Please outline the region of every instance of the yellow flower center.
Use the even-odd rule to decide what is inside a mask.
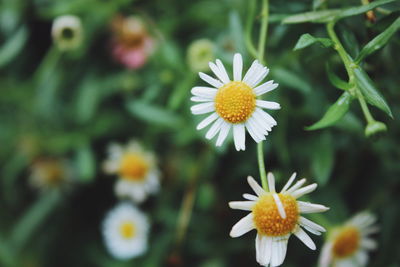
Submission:
[[[333,244],[333,253],[335,257],[340,258],[345,258],[351,255],[358,249],[360,241],[360,234],[358,229],[354,227],[350,226],[343,228],[336,238]]]
[[[243,82],[234,81],[226,84],[219,89],[216,95],[215,100],[215,107],[217,114],[221,117],[226,121],[232,123],[241,123],[246,121],[250,117],[254,110],[256,106],[256,96],[254,93],[252,88]]]
[[[253,216],[253,220],[257,230],[259,234],[270,236],[282,236],[287,234],[293,231],[297,224],[299,214],[297,202],[295,198],[290,195],[282,194],[277,194],[281,201],[286,214],[286,218],[282,218],[279,212],[275,201],[272,194],[267,194],[260,197],[256,204],[254,205],[252,210]]]
[[[125,154],[122,159],[120,165],[119,172],[120,176],[126,179],[133,181],[140,181],[145,179],[149,168],[149,164],[148,163],[141,155],[135,154]]]
[[[120,235],[125,239],[130,239],[134,237],[136,233],[136,229],[135,225],[131,222],[124,222],[120,225],[119,232],[120,230]]]

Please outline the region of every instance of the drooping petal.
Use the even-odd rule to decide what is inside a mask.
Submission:
[[[202,129],[207,126],[214,121],[219,117],[217,113],[213,113],[199,123],[197,127],[197,131],[198,130]]]
[[[277,207],[279,213],[281,217],[281,218],[285,219],[286,217],[286,213],[284,209],[283,205],[279,197],[275,192],[274,194],[272,194],[273,197]]]
[[[257,234],[256,241],[256,258],[257,262],[261,265],[267,266],[270,262],[271,260],[272,250],[272,246],[273,238],[268,236],[264,236],[259,234]]]
[[[215,110],[215,106],[213,102],[209,102],[205,103],[197,104],[191,107],[191,109],[192,113],[196,115],[199,114],[203,114],[211,112]]]
[[[257,195],[257,196],[261,196],[267,193],[266,192],[258,183],[257,183],[253,177],[249,176],[248,176],[247,180],[250,186]]]
[[[279,103],[270,101],[260,100],[256,100],[256,105],[259,107],[268,109],[272,110],[276,110],[281,108]]]
[[[237,53],[234,55],[233,62],[233,69],[234,81],[241,81],[242,77],[243,62],[241,54]]]
[[[314,213],[323,212],[329,210],[329,208],[325,206],[318,204],[308,203],[310,202],[297,201],[300,213],[306,213],[304,214],[310,213]]]
[[[243,124],[236,124],[234,125],[233,126],[233,132],[235,147],[237,151],[244,150],[245,150],[245,128]]]
[[[251,211],[253,207],[256,203],[255,201],[233,201],[229,202],[229,207],[233,209],[243,210],[247,211]]]
[[[278,266],[282,264],[285,258],[287,249],[287,240],[288,242],[289,235],[285,236],[274,237],[273,236],[271,261],[270,262],[271,266]]]
[[[213,78],[210,76],[204,73],[200,72],[199,75],[202,80],[208,83],[216,88],[219,88],[223,86],[223,84],[219,81],[217,79]]]
[[[240,220],[233,226],[231,231],[230,234],[231,237],[239,237],[255,228],[254,226],[253,219],[253,215],[254,214],[250,213],[248,215],[244,217]]]
[[[232,125],[224,121],[222,125],[221,124],[221,128],[216,144],[216,146],[221,146],[226,138],[230,130],[231,126]]]
[[[308,247],[313,250],[317,249],[316,248],[315,243],[313,241],[306,232],[299,227],[297,227],[297,231],[294,232],[294,236],[295,235]]]

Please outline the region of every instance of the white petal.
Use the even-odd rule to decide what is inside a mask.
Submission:
[[[301,187],[306,181],[306,179],[304,178],[300,180],[296,182],[297,183],[287,190],[286,191],[287,193],[291,193]]]
[[[317,184],[315,183],[310,185],[309,185],[302,188],[298,189],[290,194],[292,195],[292,196],[296,198],[299,198],[304,195],[314,191],[317,187]]]
[[[372,214],[369,212],[363,212],[359,213],[351,219],[349,223],[350,223],[361,228],[365,228],[373,224],[376,220],[376,216]]]
[[[221,78],[222,78],[221,80],[225,83],[229,83],[230,81],[229,77],[225,68],[221,61],[218,58],[216,61],[216,64],[219,69],[222,76]]]
[[[259,135],[259,136],[263,138],[262,140],[265,140],[265,135],[266,137],[268,135],[268,131],[263,125],[258,123],[254,116],[252,116],[246,121],[252,126],[254,130],[256,130]]]
[[[196,102],[210,102],[210,99],[197,96],[194,96],[190,98],[191,101]]]
[[[214,102],[210,102],[206,103],[203,103],[192,106],[191,109],[192,113],[196,115],[201,114],[203,114],[211,112],[215,110],[215,107]]]
[[[221,127],[221,128],[216,144],[216,146],[221,146],[226,138],[230,130],[231,126],[232,125],[224,121]]]
[[[192,88],[191,92],[193,95],[205,98],[212,100],[215,96],[218,90],[214,88],[208,87],[202,87],[198,86]]]
[[[253,79],[249,85],[252,87],[254,87],[260,83],[268,74],[269,73],[269,69],[266,67],[262,67],[262,64],[261,67],[258,73]]]
[[[288,181],[282,189],[281,192],[284,193],[291,185],[295,179],[297,174],[295,171],[291,176]]]
[[[218,133],[221,128],[221,126],[224,121],[222,118],[218,118],[213,124],[207,133],[205,137],[210,140],[211,139]]]
[[[272,126],[278,125],[277,124],[277,123],[273,117],[266,112],[260,108],[256,107],[255,112],[259,113],[263,118],[266,121]]]
[[[248,120],[247,120],[245,124],[248,131],[252,138],[258,143],[263,140],[265,140],[265,139],[264,135],[259,132],[257,128],[255,128],[253,124]]]
[[[247,211],[251,211],[253,207],[256,203],[255,201],[233,201],[229,202],[229,207],[233,209],[243,210]]]
[[[219,67],[217,67],[217,65],[212,62],[209,62],[209,66],[210,68],[220,81],[222,81],[222,83],[227,83],[229,82],[229,78],[227,81],[225,78]]]
[[[250,186],[257,195],[258,196],[260,196],[266,194],[265,190],[257,183],[253,177],[249,176],[248,176],[247,180]]]
[[[275,178],[273,174],[274,173],[268,172],[267,177],[269,189],[270,192],[274,193],[276,192],[275,187]]]
[[[361,234],[364,236],[371,234],[372,234],[376,233],[380,231],[380,228],[376,226],[372,226],[368,227],[364,229],[361,230]]]
[[[200,72],[199,75],[201,79],[208,83],[216,88],[218,88],[224,85],[219,81],[204,73]]]
[[[368,255],[365,251],[361,250],[359,251],[355,254],[355,257],[359,266],[365,266],[367,264],[368,260]]]
[[[203,120],[198,124],[197,129],[198,130],[202,129],[207,126],[214,121],[219,117],[217,113],[213,112],[215,113],[213,113]]]
[[[283,205],[279,197],[275,192],[274,194],[272,194],[273,197],[277,207],[279,213],[281,217],[281,218],[285,219],[286,217],[286,213],[284,209]]]
[[[308,203],[310,202],[297,201],[300,213],[312,213],[323,212],[329,210],[329,208],[325,206],[318,204]]]
[[[273,80],[270,81],[266,82],[262,84],[255,88],[254,89],[254,93],[258,96],[262,95],[273,90],[278,87],[278,84],[275,83],[274,85]]]
[[[255,73],[253,72],[257,69],[259,62],[258,64],[258,60],[254,60],[252,64],[249,69],[245,75],[243,79],[243,82],[246,82],[251,75]]]
[[[263,116],[256,112],[253,112],[252,117],[256,122],[257,125],[263,129],[263,131],[265,131],[267,132],[272,130],[272,125],[269,124],[263,117]]]
[[[259,107],[268,109],[272,110],[276,110],[281,108],[279,103],[270,101],[261,100],[257,99],[259,100],[256,100],[256,105]]]
[[[316,248],[315,243],[313,241],[306,232],[299,227],[298,227],[297,231],[294,232],[294,236],[295,235],[308,247],[313,250],[317,249]]]
[[[234,125],[233,126],[233,134],[235,146],[237,151],[244,150],[245,150],[245,128],[243,124],[236,124]]]
[[[241,81],[242,76],[243,62],[241,54],[237,53],[234,55],[233,62],[233,69],[234,81]]]
[[[289,236],[284,236],[282,237],[275,237],[273,238],[272,247],[272,252],[271,259],[270,263],[272,267],[274,266],[278,266],[282,264],[285,258],[287,249],[287,243]]]
[[[273,238],[268,236],[264,236],[259,234],[257,234],[256,241],[256,256],[257,262],[261,265],[267,266],[270,262],[271,261],[272,247]]]
[[[329,242],[323,245],[320,256],[318,262],[318,267],[329,267],[332,259],[332,244],[333,243]]]
[[[233,226],[231,231],[230,234],[231,237],[238,237],[248,232],[253,229],[254,229],[253,216],[252,212],[247,215],[240,220]]]
[[[253,86],[256,80],[263,72],[263,66],[261,64],[257,64],[254,68],[255,69],[251,72],[247,78],[248,79],[244,79],[243,82],[247,83],[250,87],[254,87]]]
[[[243,198],[248,199],[246,200],[257,201],[258,199],[258,197],[254,195],[245,193],[244,195],[243,193]]]
[[[310,229],[315,231],[319,233],[320,232],[324,232],[326,231],[325,228],[316,223],[315,223],[310,220],[306,219],[306,218],[301,216],[299,220],[300,225],[304,227],[304,228],[308,230]],[[311,230],[310,232],[312,232]]]
[[[376,249],[377,245],[377,242],[369,238],[363,238],[361,241],[361,247],[366,249],[371,250]]]

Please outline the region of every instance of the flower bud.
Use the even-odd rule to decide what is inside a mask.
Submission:
[[[52,30],[52,36],[53,40],[59,49],[63,51],[73,50],[77,48],[81,45],[83,38],[83,31],[81,21],[78,17],[71,15],[65,15],[56,18],[53,23]]]
[[[188,49],[187,54],[187,61],[191,70],[194,72],[198,72],[207,70],[208,68],[208,63],[214,59],[214,45],[210,40],[206,39],[200,39],[191,43]]]
[[[377,137],[387,131],[387,127],[384,123],[377,121],[372,121],[374,122],[369,122],[365,129],[365,135],[368,137]]]

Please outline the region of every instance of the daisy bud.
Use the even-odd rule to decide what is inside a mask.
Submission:
[[[73,50],[77,48],[82,44],[83,36],[83,30],[80,18],[72,15],[65,15],[56,18],[53,23],[52,30],[52,36],[53,40],[59,49],[63,51]]]

